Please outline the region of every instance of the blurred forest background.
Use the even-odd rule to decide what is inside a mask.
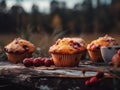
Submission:
[[[13,33],[19,32],[19,31],[24,29],[25,31],[28,27],[29,26],[32,30],[32,32],[46,32],[49,34],[50,34],[56,30],[57,31],[63,31],[70,34],[70,33],[74,34],[85,33],[92,33],[96,32],[97,33],[102,32],[100,33],[116,32],[120,32],[120,0],[110,0],[111,3],[107,4],[105,1],[109,1],[109,0],[82,0],[84,1],[81,3],[76,3],[72,9],[70,9],[66,7],[66,2],[62,1],[62,2],[55,0],[50,0],[50,13],[42,13],[40,12],[38,7],[37,4],[34,3],[31,8],[31,12],[29,13],[26,12],[19,2],[25,1],[23,0],[16,0],[17,3],[7,10],[6,0],[0,0],[0,33],[6,33],[15,32]],[[96,3],[96,7],[94,7],[92,3],[94,1],[98,2]],[[104,1],[102,4],[101,1]]]
[[[38,7],[39,6],[37,3],[33,3],[31,7],[31,12],[26,12],[22,6],[21,3],[25,0],[16,0],[16,4],[12,5],[8,10],[7,2],[8,0],[0,0],[0,42],[6,42],[6,43],[13,39],[13,37],[17,37],[15,35],[19,36],[20,35],[27,39],[32,40],[35,45],[48,49],[51,44],[51,43],[53,39],[53,43],[57,38],[62,37],[74,35],[72,36],[78,36],[84,33],[86,34],[86,38],[84,39],[89,39],[91,40],[98,37],[97,35],[97,37],[92,34],[94,34],[99,33],[97,34],[115,33],[119,34],[120,32],[120,0],[84,0],[80,3],[76,3],[73,7],[74,8],[68,8],[66,3],[71,1],[72,0],[67,0],[67,2],[64,2],[64,0],[50,0],[49,7],[49,13],[45,13],[40,11]],[[94,7],[93,3],[96,2],[95,6]],[[90,38],[89,36],[90,35],[94,38]],[[110,1],[109,2],[109,3],[106,2]],[[41,1],[43,0],[38,0]]]

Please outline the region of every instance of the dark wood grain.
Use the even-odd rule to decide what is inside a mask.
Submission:
[[[62,88],[65,88],[65,90],[71,89],[72,90],[80,90],[80,88],[82,88],[81,90],[92,90],[84,85],[85,81],[86,80],[93,76],[95,76],[97,72],[104,72],[106,77],[105,78],[104,84],[106,84],[106,86],[98,86],[99,88],[103,90],[106,89],[113,90],[114,86],[110,84],[113,84],[113,80],[111,79],[114,77],[112,76],[119,77],[114,75],[115,74],[109,71],[112,70],[112,69],[107,66],[91,64],[81,64],[77,67],[55,67],[54,65],[50,67],[41,66],[39,67],[26,67],[22,64],[21,63],[17,64],[15,64],[8,62],[0,62],[0,83],[0,90],[6,90],[6,88],[10,88],[13,90],[49,90],[62,90]],[[94,87],[94,89],[98,87]],[[1,89],[1,88],[5,88],[3,89]],[[82,72],[84,71],[85,73]],[[107,81],[107,85],[106,83]],[[109,86],[110,85],[112,86]],[[103,88],[104,87],[106,88]]]

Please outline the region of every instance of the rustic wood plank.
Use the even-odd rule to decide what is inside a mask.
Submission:
[[[27,74],[32,77],[32,76],[47,77],[64,77],[79,78],[83,78],[90,77],[96,75],[96,73],[101,71],[102,72],[106,72],[106,75],[109,76],[107,73],[109,72],[105,69],[109,67],[105,67],[101,66],[99,68],[99,66],[83,65],[79,65],[79,67],[55,67],[54,65],[50,67],[43,66],[37,67],[26,67],[22,64],[18,63],[20,64],[15,64],[8,62],[0,62],[0,75],[12,75],[13,73],[14,77],[16,74],[16,76],[20,74],[25,74],[25,75]],[[85,71],[85,73],[82,72]]]
[[[29,90],[36,90],[36,88],[38,88],[37,90],[40,90],[44,88],[55,90],[61,90],[62,88],[66,88],[66,90],[69,88],[74,88],[76,90],[82,88],[80,87],[84,88],[80,90],[87,90],[85,85],[84,84],[85,80],[86,80],[92,76],[97,75],[95,74],[99,71],[105,72],[106,78],[107,78],[104,82],[105,84],[109,82],[110,82],[111,85],[105,86],[99,86],[99,89],[100,88],[104,90],[103,87],[104,87],[110,90],[113,90],[113,88],[112,86],[113,84],[112,80],[110,79],[111,77],[111,75],[109,75],[109,69],[112,70],[107,66],[86,64],[81,64],[77,67],[55,67],[54,65],[50,67],[41,66],[39,67],[26,67],[22,64],[15,64],[8,62],[0,62],[0,80],[6,81],[7,82],[11,82],[6,85],[8,85],[8,86],[12,84],[13,87],[14,83],[16,85],[18,85],[17,88],[22,86],[27,87],[27,89],[18,89],[21,90],[28,90],[28,88],[29,86]],[[6,84],[4,85],[2,83],[2,86],[0,85],[2,87],[5,86]],[[83,71],[86,71],[85,75],[84,73],[83,75]],[[3,89],[0,88],[0,89],[1,90]],[[98,86],[96,87],[97,88],[98,88]],[[16,88],[14,89],[16,90]],[[87,89],[89,90],[89,88]],[[67,87],[64,87],[65,86]]]

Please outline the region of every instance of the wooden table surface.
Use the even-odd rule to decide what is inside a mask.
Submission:
[[[83,88],[81,90],[90,90],[90,88],[87,88],[84,84],[85,80],[86,80],[91,77],[96,75],[98,71],[99,72],[104,72],[106,77],[106,78],[104,81],[105,84],[107,82],[106,86],[104,86],[105,88],[103,89],[103,86],[99,86],[99,88],[103,90],[105,89],[113,90],[115,88],[113,87],[114,83],[112,78],[116,78],[119,82],[119,76],[118,76],[112,72],[115,70],[113,68],[106,65],[102,63],[97,64],[93,63],[81,64],[79,66],[75,67],[55,67],[54,65],[50,67],[41,66],[39,67],[26,67],[22,64],[15,64],[8,62],[3,62],[1,61],[0,63],[0,90],[12,87],[12,90],[16,89],[16,87],[15,86],[18,85],[17,87],[17,88],[18,90],[69,90],[67,89],[74,90],[80,90],[81,87]],[[4,81],[4,83],[7,83],[8,87],[3,87],[7,84],[4,85],[2,82]],[[115,71],[119,72],[119,68]],[[14,83],[15,84],[14,88],[13,87]],[[85,72],[85,73],[82,72],[86,71]],[[18,88],[18,87],[22,87],[20,88]],[[65,89],[62,88],[64,87]],[[113,85],[111,85],[112,83]]]

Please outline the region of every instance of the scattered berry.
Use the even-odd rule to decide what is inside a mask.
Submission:
[[[76,42],[74,43],[73,44],[73,48],[78,49],[80,46],[80,44]]]
[[[39,57],[35,58],[26,58],[23,60],[23,64],[27,67],[34,66],[36,67],[44,65],[48,67],[52,65],[54,65],[53,59],[52,58],[42,57]]]
[[[120,48],[117,52],[117,53],[120,57]]]
[[[117,54],[119,53],[115,54],[112,58],[112,62],[114,66],[115,68],[116,66],[116,68],[120,66],[120,55]]]
[[[85,83],[86,86],[89,86],[90,85],[90,81],[88,80],[86,80]]]
[[[51,58],[48,59],[51,60],[51,65],[54,65],[53,59]]]
[[[42,66],[42,62],[40,58],[35,58],[33,61],[33,65],[36,67],[40,66],[41,64]]]
[[[100,80],[96,77],[92,77],[91,79],[90,77],[90,83],[93,84],[97,84],[99,81]]]
[[[51,60],[45,60],[44,63],[44,65],[48,67],[51,66]]]
[[[26,58],[23,60],[23,64],[27,67],[29,67],[33,65],[33,59],[31,58]]]
[[[42,57],[37,57],[37,59],[42,59]]]
[[[41,58],[42,65],[44,65],[45,58]]]

